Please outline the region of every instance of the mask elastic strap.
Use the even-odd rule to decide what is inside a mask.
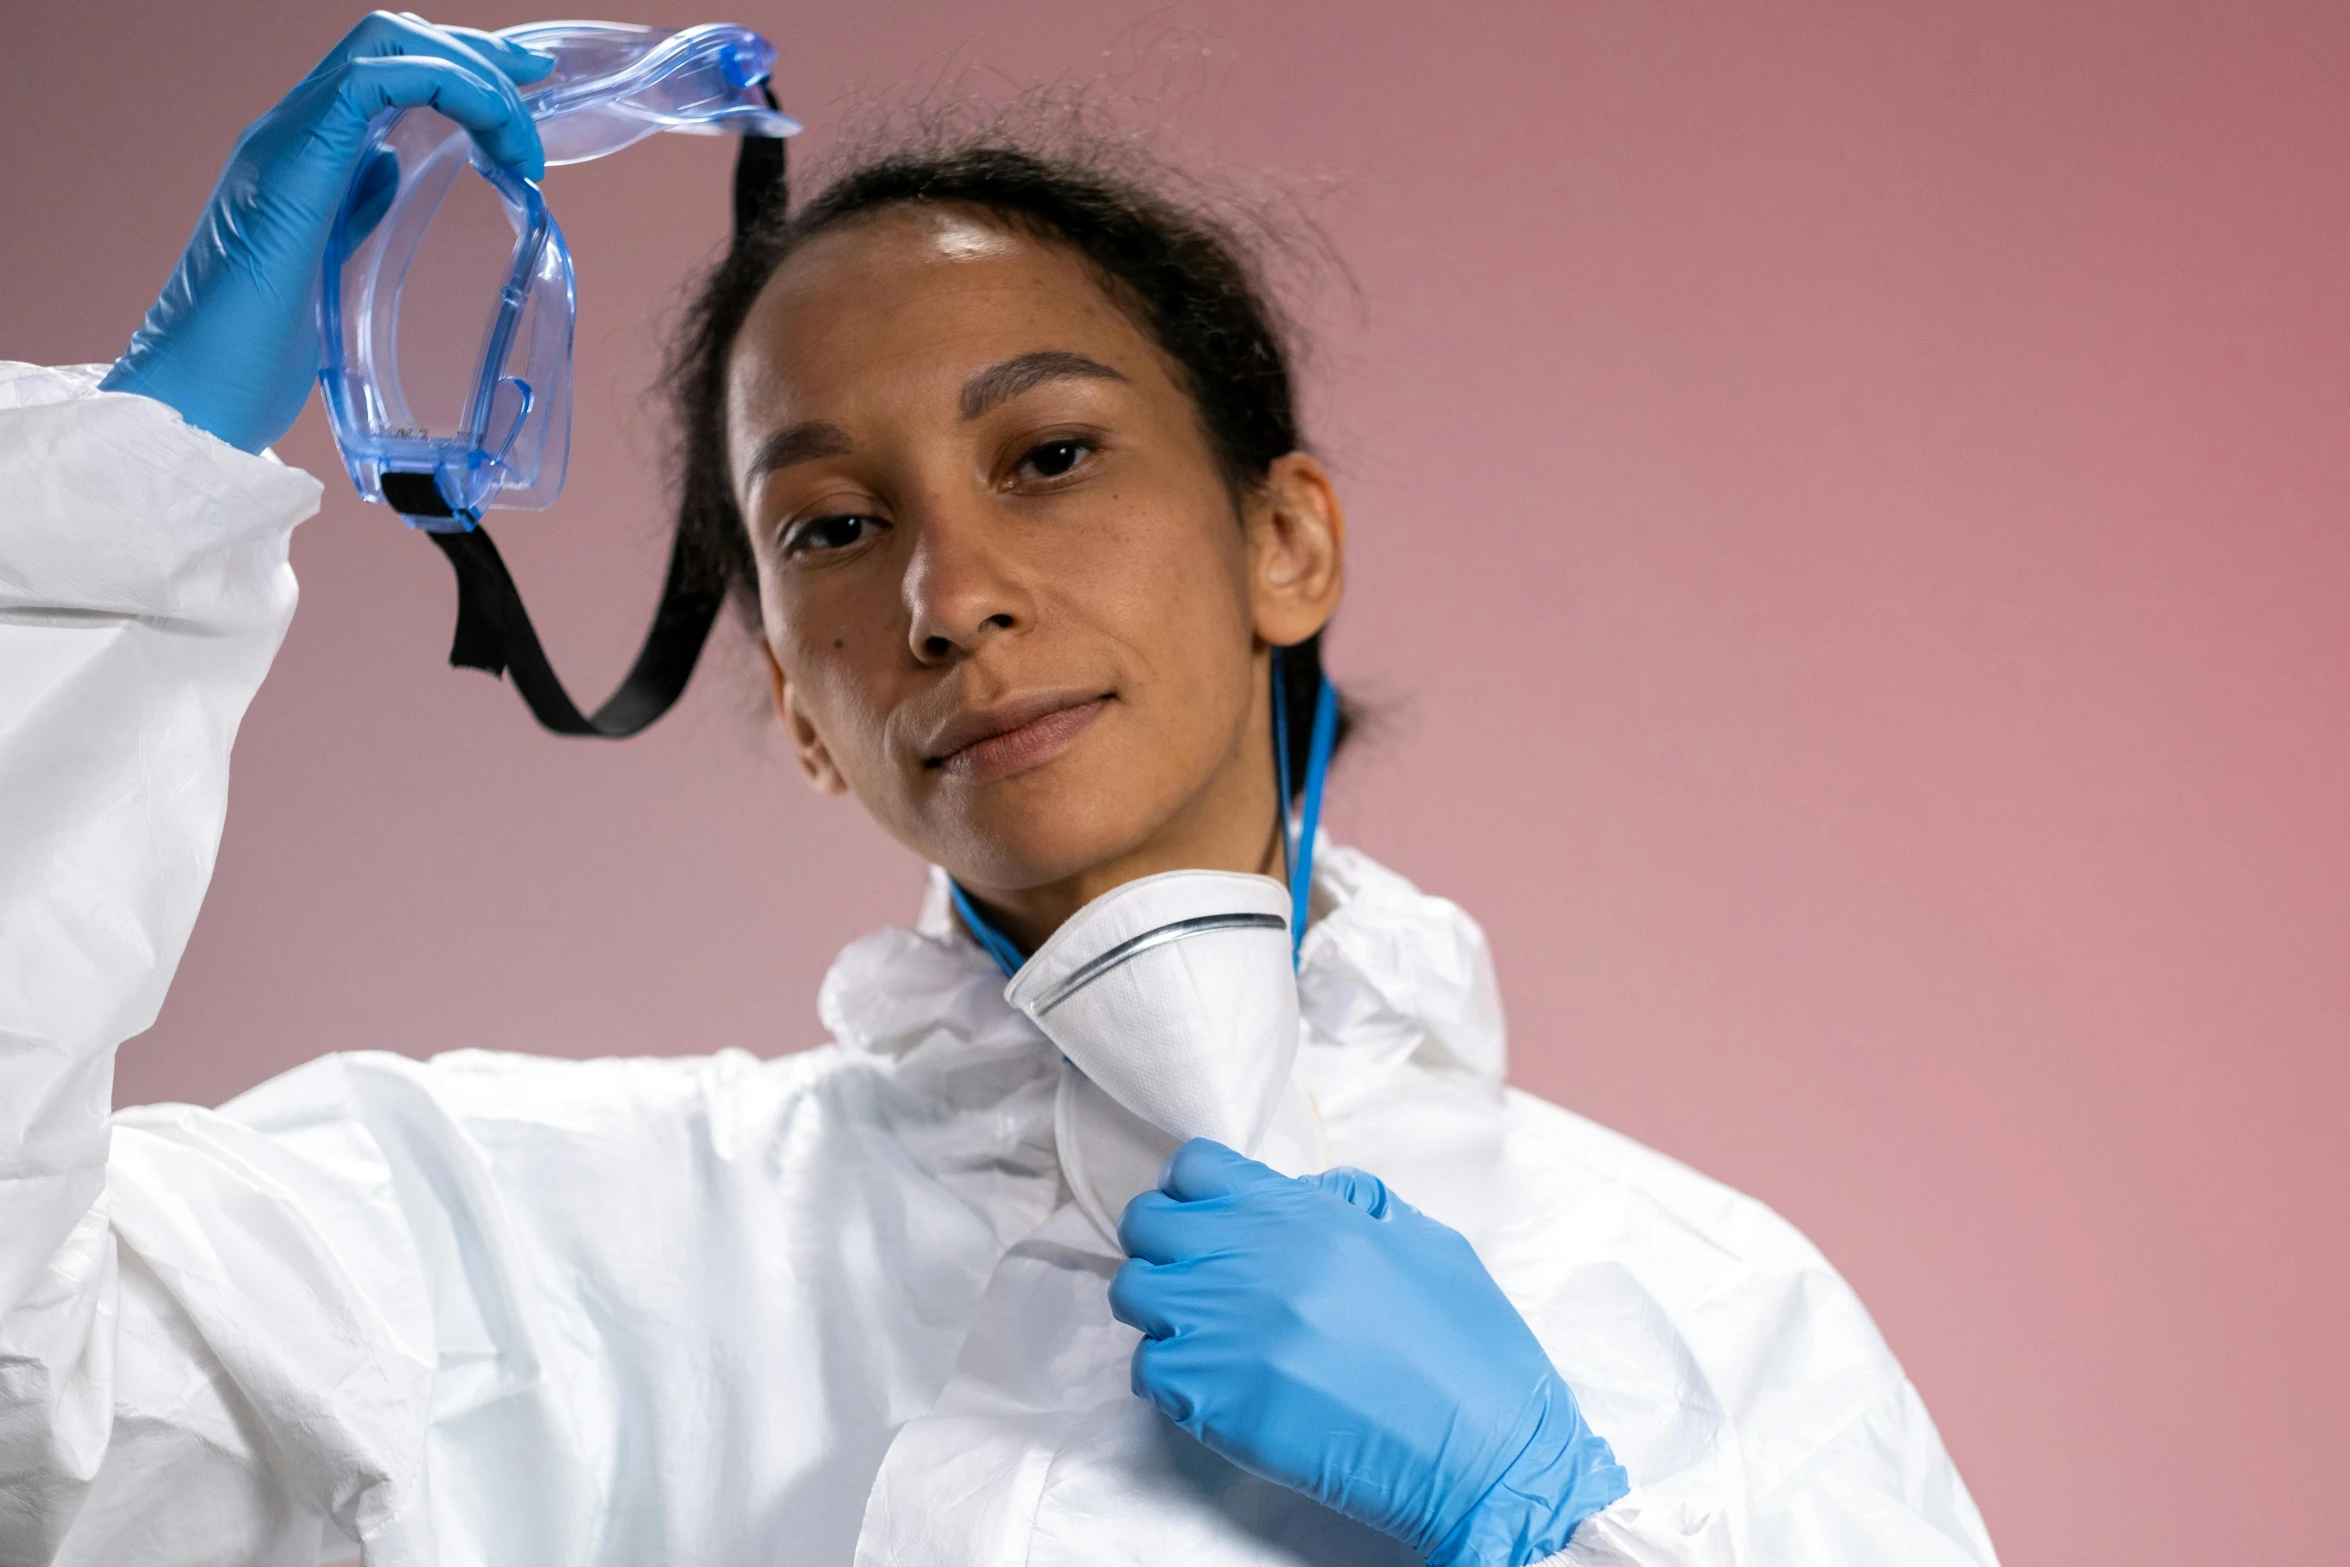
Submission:
[[[694,558],[681,529],[673,541],[660,601],[642,647],[618,689],[591,714],[580,711],[551,667],[515,584],[487,532],[472,518],[461,531],[427,530],[454,568],[459,592],[458,616],[450,654],[450,665],[508,676],[538,722],[557,734],[618,739],[638,733],[670,709],[683,693],[722,606],[723,586]],[[734,242],[738,244],[786,198],[785,144],[779,137],[742,136],[733,182]],[[427,477],[404,498],[387,479],[385,495],[409,515],[443,521],[454,516]],[[759,87],[771,109],[779,106],[769,85]]]

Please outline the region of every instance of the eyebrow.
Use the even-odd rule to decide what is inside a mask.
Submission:
[[[1112,368],[1075,352],[1047,350],[1023,354],[975,373],[963,386],[959,400],[959,414],[964,421],[974,420],[1008,400],[1049,381],[1064,379],[1097,379],[1125,382],[1127,378]]]
[[[1060,379],[1098,379],[1125,382],[1127,378],[1113,368],[1078,353],[1058,350],[1043,350],[1020,355],[977,372],[966,381],[959,394],[959,411],[962,421],[974,420],[1006,401],[1044,383]],[[847,455],[853,451],[853,442],[844,429],[824,421],[803,421],[778,431],[762,443],[747,466],[741,482],[745,489],[765,474],[800,463]]]
[[[848,454],[854,449],[850,437],[837,426],[821,421],[805,421],[787,427],[771,436],[759,447],[747,467],[741,483],[746,489],[764,474],[799,463]]]

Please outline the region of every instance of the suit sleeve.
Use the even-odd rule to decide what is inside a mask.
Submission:
[[[169,1562],[181,1554],[152,1512],[141,1538],[89,1539],[92,1488],[134,1481],[168,1514],[178,1497],[212,1521],[211,1552],[243,1539],[257,1562],[319,1544],[320,1520],[263,1472],[240,1395],[172,1305],[154,1267],[118,1235],[109,1183],[116,1138],[109,1116],[115,1047],[153,1023],[202,901],[222,831],[231,743],[295,609],[289,532],[318,507],[321,486],[307,474],[226,446],[147,398],[95,391],[102,367],[59,370],[0,363],[0,1562]]]

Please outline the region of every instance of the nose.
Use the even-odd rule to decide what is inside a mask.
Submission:
[[[1036,606],[1008,552],[1010,520],[992,516],[984,505],[941,500],[925,507],[904,582],[911,652],[923,664],[942,664],[970,654],[992,635],[1020,633],[1033,624]]]

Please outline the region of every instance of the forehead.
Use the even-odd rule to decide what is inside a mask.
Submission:
[[[886,209],[822,233],[792,254],[763,289],[737,339],[729,367],[730,401],[741,416],[760,419],[843,413],[874,396],[959,387],[972,370],[1042,349],[1078,351],[1133,378],[1173,384],[1154,347],[1075,251],[1016,231],[972,208],[911,206]]]

